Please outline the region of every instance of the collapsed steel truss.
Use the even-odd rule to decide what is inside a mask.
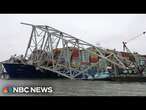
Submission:
[[[43,69],[55,72],[70,79],[78,79],[76,78],[82,79],[84,76],[89,77],[92,75],[88,74],[88,70],[93,68],[94,67],[101,69],[103,68],[105,69],[108,63],[117,67],[125,69],[126,67],[117,54],[112,51],[108,51],[105,49],[101,48],[79,39],[68,34],[58,30],[49,26],[43,25],[36,25],[24,23],[22,23],[20,24],[28,25],[32,27],[32,30],[30,38],[27,49],[26,48],[25,58],[29,60],[29,64],[37,65],[36,66],[37,68],[42,69]],[[92,53],[97,55],[100,59],[97,63],[90,64],[86,65],[82,65],[79,63],[77,67],[72,66],[72,62],[70,61],[71,57],[70,48],[76,48],[80,50],[83,50],[88,53]],[[55,58],[54,51],[54,49],[58,49],[56,48],[61,48],[61,53],[60,51],[59,57]],[[61,58],[62,59],[64,59],[64,63],[60,63]],[[91,51],[90,47],[91,48],[93,48],[97,51]],[[52,66],[51,64],[50,66],[48,61],[50,61],[52,62]],[[104,65],[100,66],[101,63],[104,63]],[[80,57],[80,53],[79,51],[79,55]],[[47,63],[44,62],[46,62],[47,60]]]

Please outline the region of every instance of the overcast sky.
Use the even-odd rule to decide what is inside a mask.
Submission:
[[[146,30],[146,15],[144,14],[0,14],[0,61],[2,61],[8,59],[11,55],[15,54],[20,55],[18,54],[23,54],[25,53],[29,38],[30,37],[31,27],[20,24],[22,22],[30,23],[35,24],[41,24],[48,25],[67,33],[72,35],[78,38],[93,44],[99,43],[102,47],[111,49],[122,50],[122,41],[126,41],[141,33]],[[132,41],[127,44],[130,50],[135,51],[136,51],[142,54],[146,54],[146,36],[142,36]]]

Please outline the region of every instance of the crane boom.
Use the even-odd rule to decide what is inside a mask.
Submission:
[[[123,42],[123,50],[124,52],[126,48],[127,52],[131,54],[134,58],[135,59],[136,59],[135,53],[134,55],[126,45],[128,43],[133,40],[134,40],[139,37],[146,34],[146,31],[145,31],[140,34],[130,39],[126,42]],[[137,70],[137,73],[138,71],[141,75],[142,73],[142,71],[136,63],[136,61],[134,60],[132,63],[134,64]]]
[[[125,43],[127,43],[133,40],[134,40],[139,37],[146,34],[146,31],[143,32],[136,36],[130,39]]]

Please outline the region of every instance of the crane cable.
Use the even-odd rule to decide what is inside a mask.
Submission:
[[[144,31],[144,32],[130,39],[125,43],[127,43],[137,38],[138,37],[142,36],[142,35],[146,34],[146,31]]]
[[[146,31],[144,31],[144,32],[130,39],[126,42],[123,42],[125,45],[123,45],[123,51],[125,51],[125,46],[127,43],[145,34],[146,34]]]

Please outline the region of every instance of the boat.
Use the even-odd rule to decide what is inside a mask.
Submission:
[[[95,80],[110,80],[114,81],[121,80],[140,80],[142,79],[146,81],[144,76],[132,76],[134,77],[128,76],[120,77],[119,74],[131,74],[136,73],[139,75],[143,74],[143,72],[146,67],[146,57],[136,53],[126,52],[119,52],[114,49],[114,50],[105,49],[91,44],[70,35],[49,26],[43,25],[34,25],[26,23],[20,23],[27,25],[32,26],[32,31],[26,51],[24,55],[17,56],[15,55],[10,57],[9,61],[2,62],[5,72],[1,73],[1,77],[14,78],[28,78],[26,79],[33,78],[57,78],[55,79],[62,78],[76,79]],[[126,46],[125,42],[123,42],[124,48],[128,50]],[[110,76],[114,73],[114,77]]]
[[[25,78],[29,79],[36,78],[40,78],[38,79],[43,78],[49,78],[53,79],[60,78],[65,78],[65,77],[58,74],[54,72],[48,70],[38,69],[36,67],[32,65],[27,64],[23,64],[7,63],[3,63],[3,66],[6,72],[4,72],[2,76],[4,77],[6,76],[10,78],[15,78],[13,79],[18,78],[23,78],[21,79]]]

